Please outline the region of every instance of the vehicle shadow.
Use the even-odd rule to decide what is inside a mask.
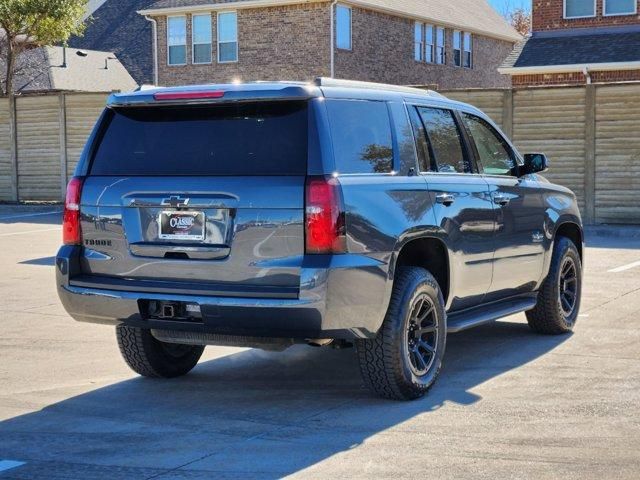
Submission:
[[[585,243],[588,248],[597,249],[634,250],[640,249],[640,238],[611,237],[588,235],[587,234]]]
[[[44,257],[32,259],[20,262],[18,263],[23,265],[46,266],[54,266],[55,264],[55,257],[51,256],[52,257]]]
[[[70,398],[36,412],[0,422],[0,457],[32,462],[31,468],[51,468],[55,464],[82,465],[85,478],[143,478],[171,470],[170,478],[278,478],[298,472],[353,448],[378,433],[400,425],[417,416],[425,416],[420,422],[427,426],[430,413],[449,403],[467,406],[483,400],[472,391],[474,387],[528,363],[551,351],[570,337],[539,336],[531,333],[525,322],[507,322],[497,323],[451,336],[441,377],[428,396],[415,402],[394,402],[375,398],[362,387],[355,350],[315,349],[299,346],[282,353],[268,353],[250,350],[200,364],[189,376],[171,381],[134,378]],[[79,473],[69,466],[71,478]]]
[[[62,225],[62,210],[54,208],[52,208],[51,211],[34,213],[27,211],[16,210],[4,212],[5,213],[0,212],[0,224],[18,224],[22,223],[32,225]]]

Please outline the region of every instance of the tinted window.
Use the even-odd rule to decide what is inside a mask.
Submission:
[[[173,107],[158,106],[117,109],[112,111],[106,121],[107,125],[94,157],[91,170],[94,175],[306,175],[308,134],[307,106],[305,102],[264,103],[205,106]]]
[[[419,107],[419,112],[426,131],[431,153],[438,172],[449,173],[472,173],[473,169],[464,152],[461,135],[454,117],[453,112],[448,110]]]
[[[390,120],[387,106],[385,102],[338,100],[327,100],[327,107],[337,169],[341,173],[382,173],[391,172],[393,168],[393,146]]]
[[[433,161],[427,141],[426,134],[423,124],[417,111],[415,108],[410,108],[409,112],[413,129],[418,157],[420,172],[436,171],[437,169]]]
[[[485,173],[493,175],[512,175],[514,172],[515,164],[511,150],[506,142],[487,122],[480,118],[469,114],[463,114],[464,121],[473,139],[476,150],[481,164]]]

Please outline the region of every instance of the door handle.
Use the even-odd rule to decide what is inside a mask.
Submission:
[[[455,201],[455,199],[454,195],[447,193],[441,193],[443,194],[438,194],[436,197],[436,202],[443,205],[447,206],[451,206]]]
[[[495,195],[494,198],[494,202],[497,204],[501,206],[505,206],[509,204],[510,200],[509,198],[503,195]]]

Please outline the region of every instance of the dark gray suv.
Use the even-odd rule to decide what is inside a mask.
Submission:
[[[120,351],[132,369],[144,376],[169,378],[186,374],[197,364],[205,345],[232,345],[279,350],[297,343],[337,347],[356,345],[365,384],[379,395],[399,400],[421,397],[435,381],[442,363],[448,334],[524,311],[533,331],[558,335],[572,330],[580,305],[584,234],[575,196],[567,189],[550,183],[538,174],[548,167],[544,154],[520,155],[493,122],[478,109],[423,90],[320,78],[314,83],[259,83],[158,89],[113,95],[91,136],[68,188],[64,217],[64,242],[56,261],[58,292],[66,310],[78,321],[115,325]]]

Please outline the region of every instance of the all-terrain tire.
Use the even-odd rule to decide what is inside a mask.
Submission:
[[[558,237],[555,243],[549,273],[543,283],[538,295],[537,303],[534,309],[526,312],[527,321],[533,331],[543,334],[554,335],[565,334],[571,332],[576,322],[580,307],[582,284],[582,266],[579,253],[574,243],[565,237]],[[567,312],[563,305],[561,296],[562,292],[562,269],[566,267],[567,263],[572,263],[575,267],[575,276],[576,280],[575,291],[575,301],[570,312]]]
[[[153,337],[150,330],[122,325],[116,327],[116,334],[120,351],[124,359],[131,369],[142,376],[156,378],[172,378],[185,375],[196,366],[204,350],[203,346],[180,345],[161,342]]]
[[[384,398],[398,400],[411,400],[423,397],[435,381],[441,368],[446,344],[446,314],[444,301],[439,285],[433,276],[426,269],[415,267],[403,267],[397,272],[390,303],[382,327],[375,338],[357,340],[356,343],[361,373],[365,384],[372,392]],[[438,333],[433,340],[435,352],[429,368],[424,374],[416,375],[411,364],[411,354],[407,352],[406,337],[415,303],[426,296],[432,302],[434,325],[437,320]]]

